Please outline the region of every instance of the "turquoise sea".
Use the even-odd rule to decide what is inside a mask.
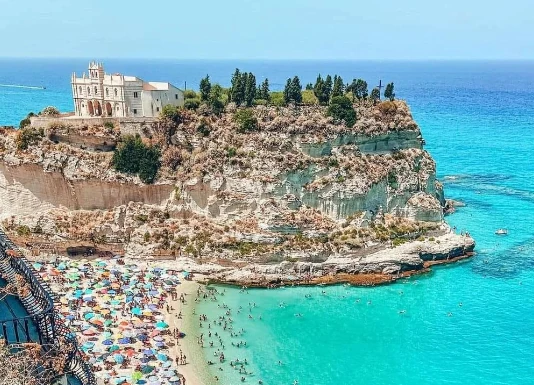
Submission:
[[[340,74],[346,80],[361,76],[373,84],[379,80],[395,82],[397,97],[407,99],[438,167],[438,175],[444,183],[446,196],[465,202],[466,206],[446,220],[459,230],[468,230],[477,241],[477,256],[469,261],[435,269],[431,274],[416,277],[391,285],[372,288],[357,288],[344,286],[241,291],[237,288],[217,287],[226,294],[217,301],[203,301],[196,310],[212,319],[224,315],[223,302],[232,310],[233,330],[245,329],[242,335],[231,337],[217,325],[211,331],[223,335],[227,362],[210,367],[224,385],[240,384],[242,375],[228,363],[236,358],[248,361],[245,383],[278,385],[298,383],[319,385],[352,384],[534,384],[534,178],[534,62],[230,62],[128,61],[106,60],[109,72],[122,72],[151,80],[169,80],[178,86],[198,84],[198,80],[207,73],[215,81],[227,84],[235,67],[254,72],[258,78],[268,77],[277,88],[290,76],[298,73],[303,84],[313,81],[318,73]],[[0,60],[0,84],[46,86],[46,90],[0,87],[0,124],[17,124],[29,110],[39,110],[48,105],[57,105],[61,110],[71,109],[69,80],[72,71],[82,72],[88,60],[6,60]],[[509,229],[509,236],[498,237],[493,232],[502,227]],[[206,358],[218,362],[211,349],[206,347]],[[240,341],[247,342],[246,346],[234,347]]]

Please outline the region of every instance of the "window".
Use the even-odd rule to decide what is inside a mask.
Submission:
[[[159,99],[156,100],[159,101]]]
[[[87,94],[90,95],[91,94],[90,87],[87,87]]]
[[[134,98],[138,98],[138,92],[134,92],[133,95]]]
[[[79,92],[81,95],[83,91],[81,86],[79,86]]]
[[[94,89],[95,95],[98,94],[98,89],[95,85]]]
[[[109,96],[109,90],[107,87],[106,89],[105,93],[106,91],[106,96]]]
[[[136,114],[137,114],[137,109],[133,109],[133,113]]]
[[[157,106],[156,111],[159,112],[160,110],[159,106],[158,108]]]
[[[178,94],[175,94],[175,98],[177,101],[178,97]]]
[[[116,109],[118,112],[120,108],[119,107],[118,105],[116,108]]]
[[[116,87],[114,90],[114,94],[116,98],[118,95],[118,91]]]

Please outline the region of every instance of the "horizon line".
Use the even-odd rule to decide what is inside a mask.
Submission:
[[[412,59],[390,58],[386,59],[372,58],[330,58],[326,59],[322,58],[233,58],[189,58],[167,57],[137,57],[133,56],[129,57],[108,57],[102,56],[97,60],[151,60],[184,61],[263,61],[278,62],[289,61],[342,62],[533,62],[534,58],[441,58],[416,58]],[[0,56],[0,60],[11,60],[15,59],[34,60],[95,60],[97,56],[93,57],[89,56]]]

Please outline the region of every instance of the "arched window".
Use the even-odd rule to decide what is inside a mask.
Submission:
[[[79,94],[82,94],[83,91],[81,86],[79,86]]]
[[[90,95],[91,93],[90,87],[87,87],[87,94]]]
[[[118,95],[118,91],[116,87],[114,90],[115,97],[119,96]]]
[[[98,89],[95,85],[94,89],[95,95],[98,94]]]
[[[106,91],[106,97],[109,96],[109,90],[107,87],[105,93]]]

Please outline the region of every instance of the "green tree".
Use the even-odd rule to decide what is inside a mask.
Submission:
[[[373,89],[371,93],[370,98],[373,102],[375,105],[377,101],[380,101],[380,90],[377,88],[373,88]]]
[[[260,95],[260,99],[265,99],[263,100],[269,101],[270,99],[270,95],[269,82],[267,78],[262,82],[260,89],[261,90]]]
[[[242,99],[240,93],[239,95],[240,87],[241,75],[240,71],[237,67],[231,79],[230,100],[233,102],[239,105],[241,103]]]
[[[140,178],[144,183],[149,184],[153,183],[156,178],[158,172],[161,164],[160,161],[161,154],[160,149],[154,146],[145,147],[145,149],[143,156],[139,162],[139,167],[138,174]]]
[[[344,85],[343,80],[340,76],[336,75],[334,77],[333,87],[331,97],[333,98],[337,96],[342,96],[344,93]]]
[[[211,90],[211,84],[209,80],[209,75],[205,75],[207,76],[201,80],[200,83],[200,89],[201,101],[208,101],[209,99],[210,94]]]
[[[160,159],[161,153],[158,147],[152,146],[148,146],[143,143],[140,136],[127,135],[122,138],[122,141],[116,149],[112,159],[112,164],[116,171],[132,174],[139,174],[140,179],[145,183],[152,183],[155,179],[160,166]]]
[[[314,90],[314,86],[313,83],[307,83],[305,87],[305,90]]]
[[[318,100],[320,105],[325,105],[328,103],[329,97],[328,93],[327,93],[325,81],[322,78],[320,74],[319,74],[316,80],[316,82],[313,88],[315,96],[316,96]]]
[[[241,132],[247,132],[257,130],[258,126],[258,121],[254,114],[253,110],[248,108],[244,109],[240,109],[236,111],[233,117],[233,121],[238,124],[238,130]]]
[[[292,82],[290,78],[288,78],[285,86],[283,94],[284,102],[286,105],[290,103],[292,94]]]
[[[367,82],[361,79],[353,79],[352,83],[347,87],[347,91],[351,92],[352,93],[354,98],[359,100],[367,98],[368,94],[368,87]]]
[[[329,101],[331,96],[333,83],[332,78],[330,75],[327,75],[326,79],[325,77],[325,89],[324,91],[327,97],[327,101],[328,99]]]
[[[248,107],[252,106],[254,99],[256,95],[256,79],[253,73],[246,73],[245,90],[245,99],[244,97],[245,105]]]
[[[217,83],[211,88],[209,100],[209,104],[212,110],[212,111],[215,115],[219,115],[223,112],[224,108],[224,104],[221,99],[222,99],[223,93],[224,91],[222,87]]]
[[[384,96],[384,97],[389,99],[390,101],[394,101],[395,97],[394,88],[394,83],[392,82],[387,84],[385,89]]]
[[[302,87],[299,79],[297,75],[292,79],[290,88],[291,92],[291,98],[296,104],[300,104],[302,101]]]
[[[332,116],[337,123],[344,121],[347,127],[353,127],[356,122],[356,112],[353,107],[352,103],[348,97],[344,96],[337,96],[333,97],[328,108],[327,113],[328,116]]]

